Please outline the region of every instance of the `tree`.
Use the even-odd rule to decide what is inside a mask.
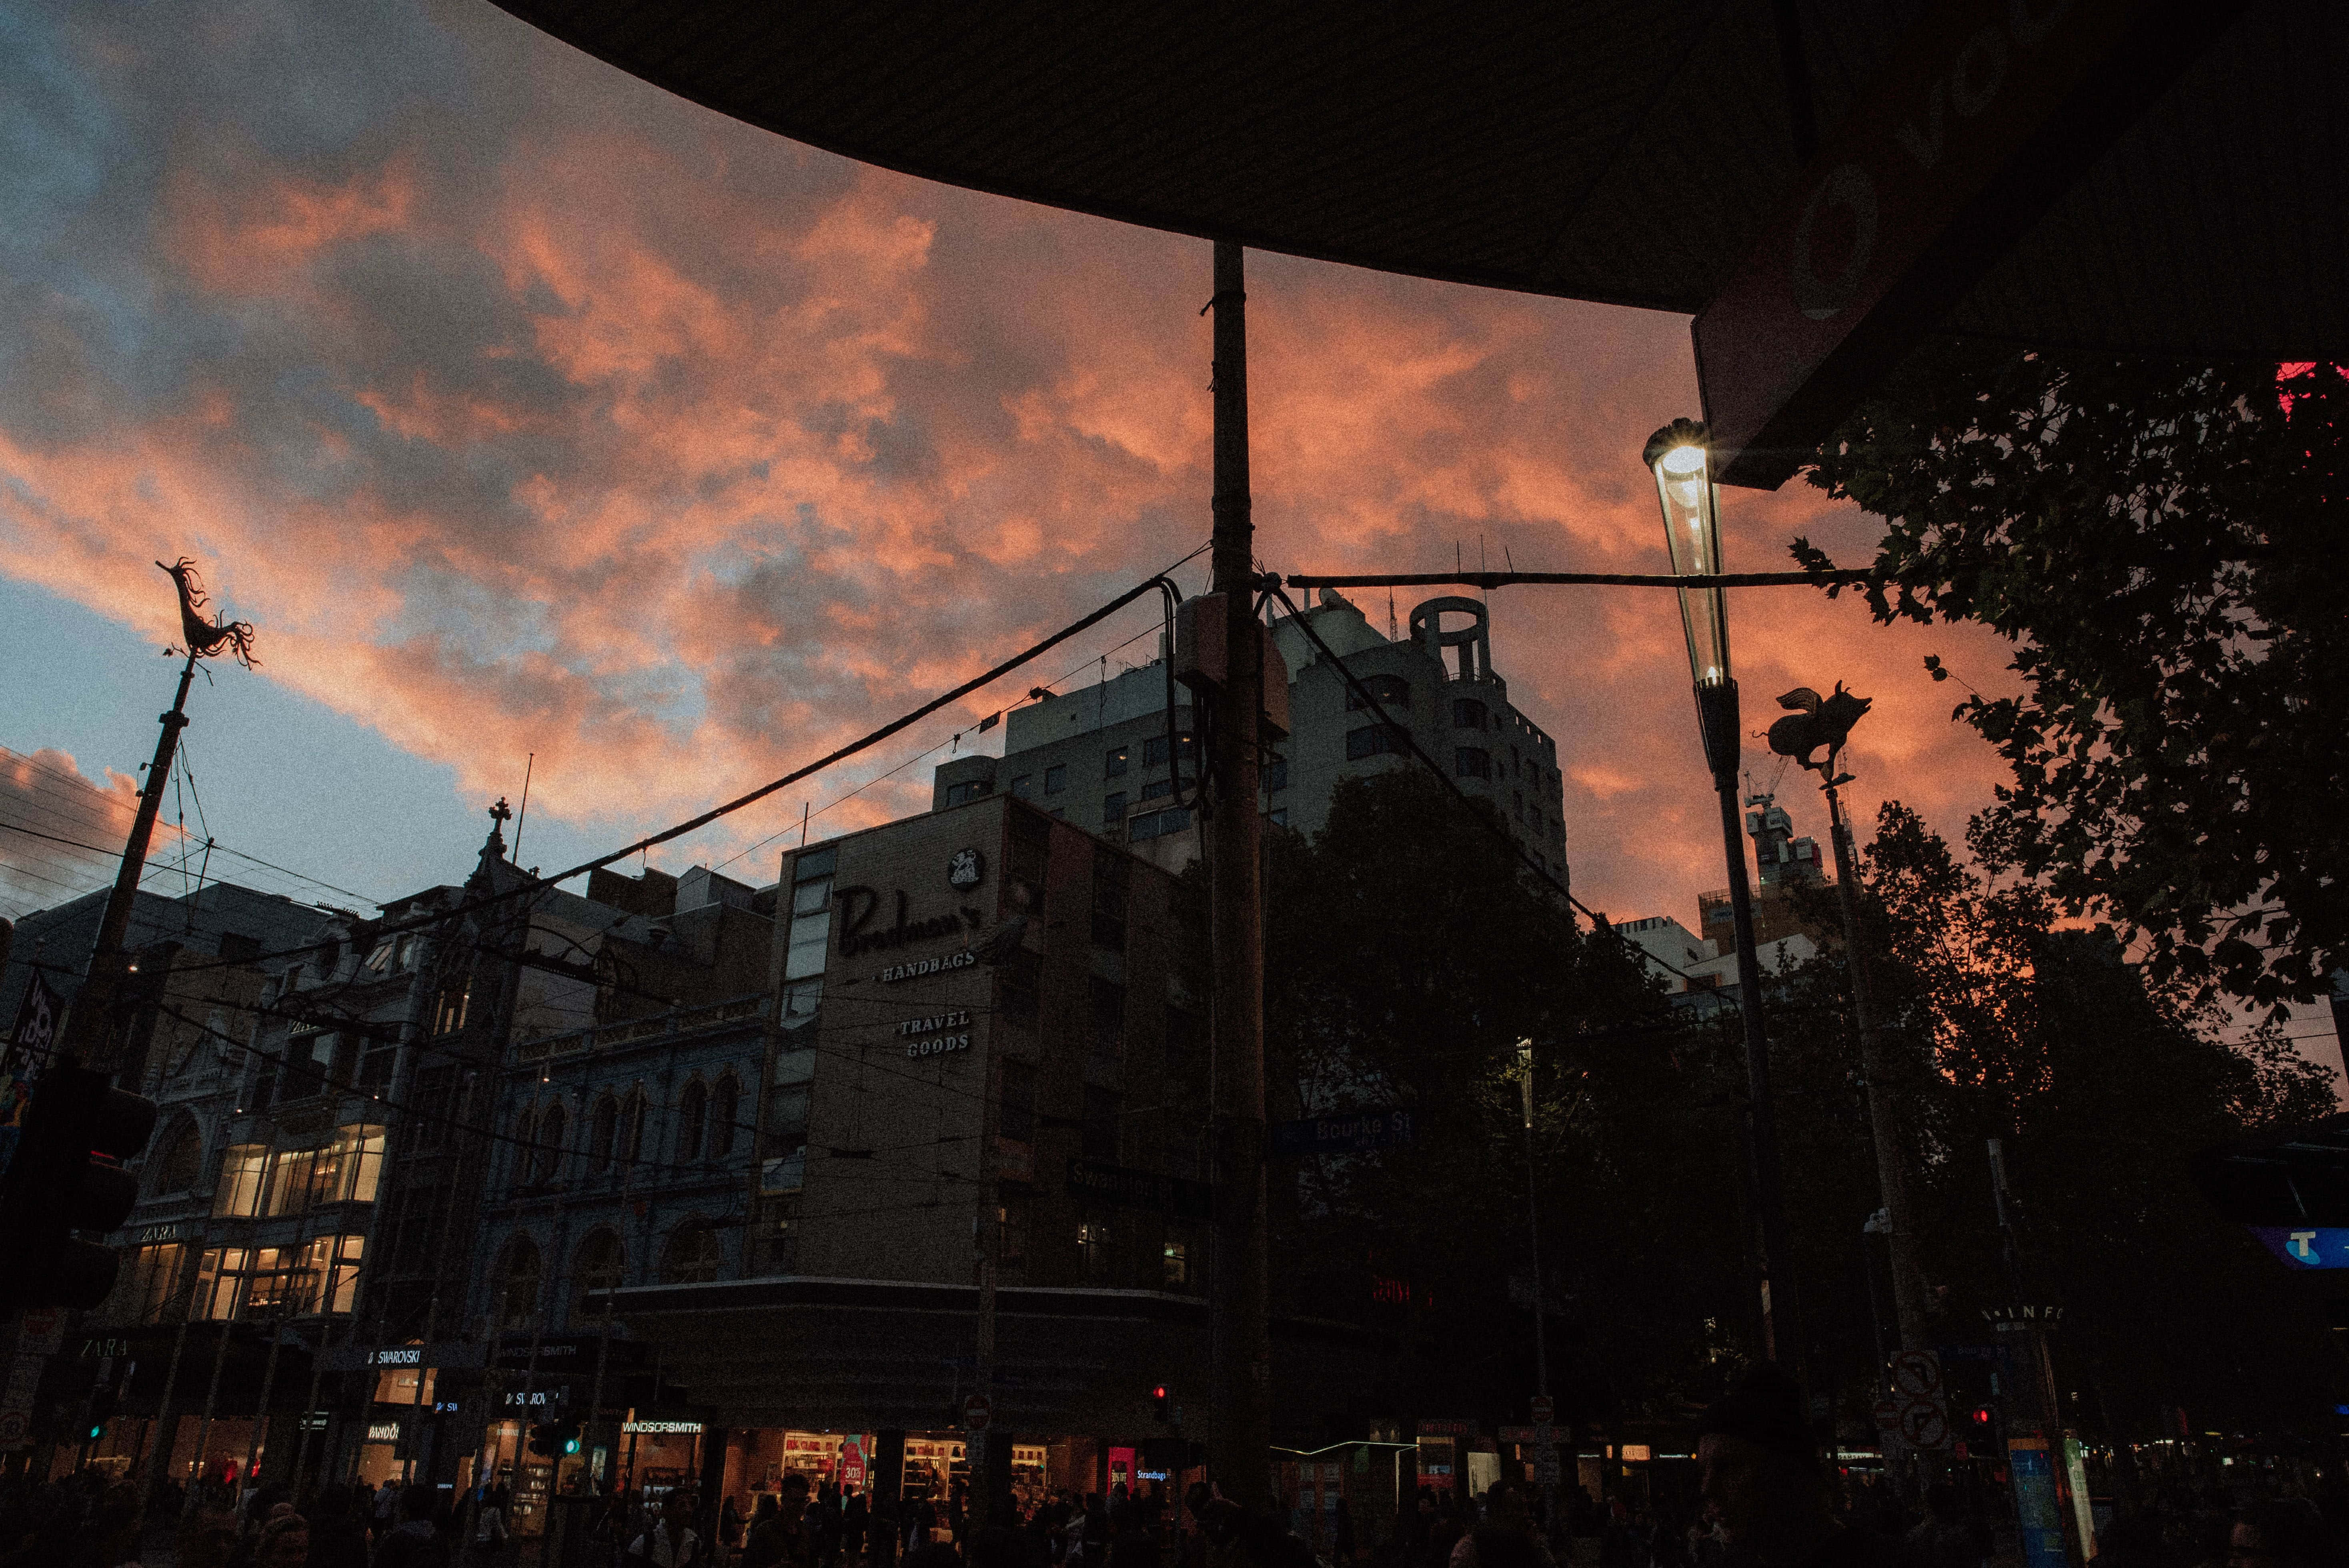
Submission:
[[[2030,882],[1988,883],[1910,810],[1893,801],[1882,810],[1860,900],[1881,1002],[1910,1064],[1903,1077],[1919,1142],[1915,1191],[1928,1275],[1941,1292],[1941,1330],[1953,1343],[1981,1338],[1979,1308],[2010,1303],[2018,1290],[2067,1307],[2056,1353],[2067,1418],[2120,1441],[2157,1438],[2163,1406],[2184,1406],[2215,1424],[2273,1429],[2328,1413],[2349,1373],[2309,1301],[2250,1235],[2220,1220],[2189,1181],[2195,1152],[2330,1111],[2331,1079],[2271,1031],[2230,1045],[2223,1011],[2128,963],[2110,931],[2062,928],[2054,902]],[[1805,1082],[1803,1062],[1842,1056],[1838,1020],[1848,1016],[1841,951],[1837,947],[1795,975],[1778,1032],[1791,1036],[1789,1078]],[[2021,1221],[2022,1280],[2010,1279],[1994,1221],[1985,1142],[2001,1140]],[[1791,1152],[1838,1112],[1834,1097],[1818,1094],[1782,1107]]]
[[[1415,769],[1341,783],[1319,835],[1268,834],[1266,882],[1267,1041],[1274,1119],[1401,1104],[1418,1120],[1413,1146],[1365,1156],[1317,1156],[1276,1167],[1275,1246],[1290,1295],[1286,1309],[1327,1317],[1371,1300],[1423,1354],[1391,1396],[1407,1408],[1523,1416],[1532,1375],[1518,1041],[1536,1044],[1539,1171],[1555,1379],[1564,1410],[1589,1418],[1636,1404],[1703,1363],[1708,1324],[1736,1324],[1743,1295],[1736,1146],[1729,1090],[1736,1078],[1734,1047],[1687,1029],[1619,938],[1578,929],[1567,908],[1522,869],[1498,820]]]
[[[2012,775],[1982,820],[1981,847],[2040,882],[2067,913],[2106,918],[2143,948],[2155,982],[2181,978],[2273,1009],[2319,995],[2349,951],[2349,769],[2342,741],[2349,733],[2349,617],[2337,580],[2338,541],[2349,521],[2349,374],[2329,366],[2185,367],[1958,343],[1919,353],[1818,451],[1811,482],[1886,520],[1868,596],[1878,620],[1978,621],[2013,642],[2021,696],[1968,698],[1955,712],[2000,748]],[[1795,558],[1819,567],[1825,555],[1798,538]]]

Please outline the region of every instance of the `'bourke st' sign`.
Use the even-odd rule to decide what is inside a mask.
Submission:
[[[1319,1153],[1367,1151],[1412,1143],[1414,1140],[1413,1114],[1409,1110],[1391,1109],[1277,1122],[1271,1128],[1272,1153],[1281,1156]]]

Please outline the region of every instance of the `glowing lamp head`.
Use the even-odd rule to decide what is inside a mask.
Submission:
[[[1700,422],[1682,418],[1658,430],[1647,443],[1642,458],[1655,478],[1673,573],[1680,576],[1718,575],[1722,571],[1716,495],[1710,475],[1709,430]],[[1718,587],[1682,588],[1680,597],[1693,678],[1699,686],[1721,686],[1731,678],[1723,597]]]

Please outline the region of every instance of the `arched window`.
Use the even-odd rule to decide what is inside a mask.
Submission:
[[[588,1293],[615,1289],[624,1282],[625,1253],[618,1233],[606,1226],[589,1232],[574,1255],[570,1321],[574,1328],[588,1317]],[[594,1310],[599,1317],[603,1311],[600,1304]]]
[[[203,1147],[202,1133],[193,1122],[183,1123],[162,1147],[156,1162],[152,1191],[158,1194],[191,1191],[201,1180]]]
[[[513,1181],[518,1185],[526,1184],[531,1178],[538,1117],[535,1108],[524,1108],[517,1117],[513,1127],[514,1148]]]
[[[588,1167],[591,1172],[601,1172],[607,1168],[612,1159],[618,1119],[618,1102],[608,1093],[598,1098],[594,1109],[587,1149]]]
[[[716,1280],[722,1266],[723,1255],[716,1232],[705,1222],[696,1217],[680,1223],[672,1233],[662,1259],[661,1273],[664,1284],[700,1283]]]
[[[679,1104],[679,1130],[677,1158],[680,1163],[688,1163],[699,1159],[705,1128],[707,1106],[707,1089],[698,1078],[688,1081],[682,1093]]]
[[[632,1165],[641,1157],[647,1102],[642,1088],[633,1088],[620,1109],[617,1154],[623,1163]]]
[[[543,1274],[540,1250],[528,1236],[518,1234],[511,1240],[502,1254],[492,1288],[492,1309],[500,1328],[528,1327],[538,1307]]]
[[[739,1119],[740,1093],[739,1081],[730,1068],[719,1080],[711,1100],[709,1150],[710,1159],[723,1159],[730,1155],[735,1144]]]
[[[542,1184],[553,1181],[560,1171],[567,1118],[559,1103],[548,1107],[541,1117],[533,1179]]]

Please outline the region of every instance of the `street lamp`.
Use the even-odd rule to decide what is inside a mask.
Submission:
[[[1791,1260],[1786,1243],[1758,962],[1737,792],[1740,748],[1737,686],[1732,676],[1723,592],[1716,583],[1679,588],[1678,592],[1705,753],[1719,799],[1727,863],[1748,1081],[1744,1133],[1754,1212],[1759,1233],[1756,1283],[1764,1356],[1779,1360],[1782,1343],[1795,1359]],[[1699,422],[1681,418],[1655,432],[1642,455],[1656,481],[1673,573],[1680,577],[1713,577],[1722,573],[1716,492],[1710,475],[1709,431]]]

